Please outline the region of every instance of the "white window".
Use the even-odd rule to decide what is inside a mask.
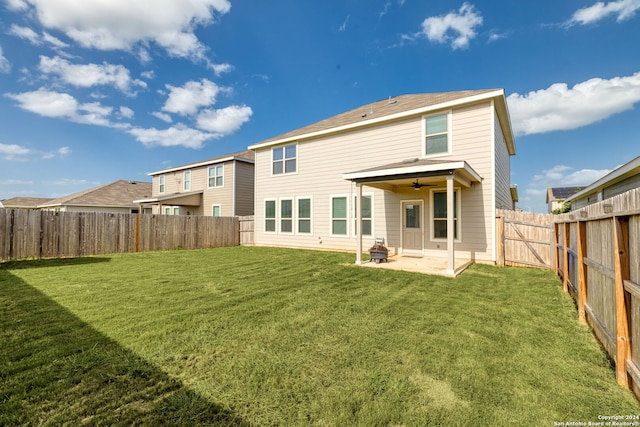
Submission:
[[[445,113],[436,115],[426,116],[424,120],[424,153],[426,156],[450,154],[450,113]]]
[[[185,171],[184,174],[183,181],[183,185],[184,191],[190,191],[191,189],[191,171]]]
[[[293,233],[293,199],[280,199],[280,233]]]
[[[173,215],[180,215],[180,208],[178,207],[173,207]]]
[[[212,206],[212,216],[217,217],[221,216],[221,205],[219,204],[215,204],[213,205]]]
[[[338,236],[346,236],[348,232],[347,228],[348,200],[346,196],[333,196],[331,199],[331,234]]]
[[[276,232],[276,223],[277,219],[276,212],[276,200],[265,200],[265,232],[274,233]]]
[[[164,193],[165,191],[165,176],[163,175],[162,174],[159,178],[159,193]]]
[[[361,212],[360,210],[362,225],[362,236],[372,236],[373,224],[373,210],[372,205],[373,195],[368,194],[362,196],[362,203],[360,204],[357,201],[357,195],[354,199],[354,209],[356,213],[359,205],[361,205]],[[358,215],[354,214],[355,221],[354,224],[354,234],[357,233],[357,216]]]
[[[171,207],[165,207],[164,210],[164,215],[171,215]]]
[[[217,165],[208,168],[208,188],[217,187],[222,187],[224,181],[223,177],[224,171],[223,165]]]
[[[291,145],[283,146],[272,149],[272,175],[294,173],[297,171],[297,147],[296,143]]]
[[[312,231],[311,226],[311,210],[312,210],[310,198],[299,198],[297,201],[297,232],[300,234],[311,234]]]
[[[447,240],[447,194],[446,190],[434,190],[431,192],[432,218],[432,229],[431,236],[433,240]],[[459,219],[460,203],[460,198],[459,189],[454,190],[454,210],[453,214],[454,218],[454,239],[459,240],[460,238],[460,223]]]

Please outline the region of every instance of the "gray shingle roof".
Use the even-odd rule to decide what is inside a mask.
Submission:
[[[141,199],[152,196],[152,184],[149,182],[119,180],[114,182],[92,188],[66,196],[51,200],[40,205],[40,207],[67,205],[75,205],[114,206],[120,207],[135,206],[133,200]]]
[[[502,90],[500,89],[487,89],[485,90],[470,90],[451,92],[420,94],[408,94],[382,100],[367,104],[309,125],[263,141],[255,145],[267,144],[271,142],[303,135],[311,133],[318,132],[353,124],[373,119],[380,118],[417,109],[445,103],[465,98]]]

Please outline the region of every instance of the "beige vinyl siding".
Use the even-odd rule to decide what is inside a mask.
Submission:
[[[225,162],[223,165],[223,185],[219,187],[208,187],[208,173],[209,167],[216,167],[220,164],[210,165],[202,168],[203,175],[206,177],[203,187],[198,187],[199,189],[204,188],[203,201],[203,206],[202,206],[205,216],[212,216],[212,205],[220,205],[220,216],[234,216],[233,207],[234,202],[233,197],[233,162]]]
[[[633,189],[640,187],[640,175],[636,175],[625,179],[615,184],[608,186],[603,189],[603,199],[606,199]]]
[[[235,215],[242,216],[254,214],[254,165],[245,162],[237,161],[235,163]]]
[[[496,202],[495,207],[499,209],[513,210],[513,202],[510,190],[510,158],[501,128],[496,115],[495,126],[495,163],[496,161],[495,172],[496,176],[495,191]]]
[[[494,216],[494,211],[492,205],[493,170],[492,157],[492,118],[493,110],[490,102],[454,109],[452,121],[453,152],[449,158],[453,160],[465,160],[481,177],[483,182],[475,184],[470,188],[461,187],[461,212],[458,217],[461,222],[461,241],[455,245],[457,255],[483,260],[493,260],[493,241],[492,237]],[[432,251],[446,249],[446,243],[427,241],[426,248]]]
[[[417,116],[389,123],[381,124],[367,128],[298,142],[298,158],[297,173],[271,176],[271,148],[256,149],[256,205],[255,244],[354,251],[356,242],[351,221],[347,221],[349,237],[331,237],[330,232],[331,195],[347,195],[350,213],[353,208],[353,196],[358,193],[355,185],[342,179],[343,174],[403,160],[422,157],[424,116]],[[483,182],[461,191],[462,207],[460,218],[462,229],[462,241],[456,245],[456,253],[482,260],[490,260],[493,256],[491,233],[493,229],[492,184],[492,105],[487,103],[452,110],[452,154],[438,158],[444,160],[464,160],[483,177]],[[395,193],[364,186],[363,193],[373,193],[374,225],[373,236],[363,240],[363,248],[369,247],[375,237],[384,237],[389,248],[394,252],[399,249],[401,237],[401,200],[414,200],[418,198],[424,201],[423,223],[426,227],[425,252],[444,253],[446,242],[430,242],[430,221],[429,186],[418,191],[408,188]],[[311,236],[264,234],[264,199],[278,200],[302,195],[313,197],[313,232]]]
[[[347,195],[349,213],[352,217],[353,198],[357,191],[354,184],[342,179],[342,174],[377,165],[387,164],[393,161],[388,153],[393,152],[393,159],[404,159],[420,157],[421,151],[421,117],[416,117],[389,124],[374,126],[361,131],[321,137],[308,142],[299,142],[297,149],[297,173],[271,176],[271,148],[256,150],[256,231],[255,236],[256,244],[335,249],[354,251],[355,244],[352,221],[348,221],[348,237],[332,237],[330,231],[331,213],[331,195]],[[304,196],[312,197],[312,207],[313,231],[311,235],[294,235],[264,234],[264,200]],[[386,223],[384,217],[384,208],[385,198],[394,197],[393,193],[386,193],[381,190],[365,187],[364,192],[374,194],[375,226],[374,237],[387,237]],[[373,242],[373,237],[365,240],[365,245]]]

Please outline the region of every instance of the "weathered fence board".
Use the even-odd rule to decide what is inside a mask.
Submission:
[[[31,258],[84,256],[126,252],[205,248],[236,245],[240,244],[239,235],[239,219],[234,217],[174,216],[126,214],[69,212],[56,212],[29,210],[0,209],[0,260]]]
[[[616,374],[619,384],[632,389],[640,397],[640,203],[640,189],[635,189],[575,211],[555,217],[554,235],[560,257],[573,258],[576,264],[558,262],[557,271],[560,276],[569,278],[579,290],[576,298],[581,319],[588,323],[616,365]],[[564,230],[568,230],[569,242],[565,245]],[[583,238],[582,247],[577,251],[578,244]]]

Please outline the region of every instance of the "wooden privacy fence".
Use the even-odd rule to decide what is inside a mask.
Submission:
[[[616,365],[616,374],[619,384],[632,390],[640,397],[640,189],[635,189],[567,214],[555,216],[554,235],[556,254],[555,270],[562,279],[564,290],[576,298],[580,321],[588,323]]]
[[[58,212],[12,209],[0,209],[0,261],[10,259],[83,256],[127,252],[206,248],[228,246],[240,245],[239,218],[233,217],[177,216],[103,213]]]
[[[555,259],[555,252],[553,248],[553,223],[554,215],[497,209],[496,221],[497,243],[497,261],[498,265],[525,266],[553,269]]]

